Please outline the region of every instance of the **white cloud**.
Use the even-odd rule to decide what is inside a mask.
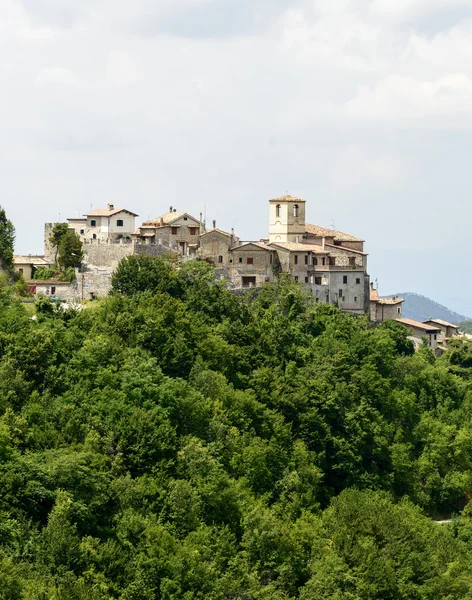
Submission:
[[[39,85],[50,84],[55,84],[76,85],[78,81],[76,75],[69,70],[65,68],[59,67],[48,67],[40,70],[35,79],[35,83]]]
[[[109,52],[106,80],[110,85],[119,87],[133,84],[139,81],[142,77],[140,70],[131,56],[127,52],[119,50]]]
[[[362,86],[355,97],[347,103],[346,107],[349,115],[354,118],[387,120],[420,119],[434,117],[461,117],[472,114],[472,80],[464,74],[457,74],[447,76],[431,81],[404,76],[392,75],[386,77],[371,87],[367,86]]]
[[[42,222],[112,198],[144,215],[155,216],[170,203],[198,213],[204,200],[222,226],[236,225],[241,236],[259,238],[266,229],[266,199],[288,189],[306,193],[313,220],[328,225],[333,216],[347,228],[376,239],[377,246],[389,248],[404,224],[401,214],[415,205],[415,218],[443,207],[443,196],[448,194],[448,206],[457,211],[468,189],[470,147],[461,130],[470,127],[472,99],[472,25],[467,16],[472,0],[164,0],[0,0],[0,84],[9,94],[0,95],[1,159],[4,175],[0,180],[1,201],[17,220],[19,251],[40,251]],[[438,251],[434,235],[416,240],[429,252]],[[383,219],[382,208],[385,197],[396,207]],[[460,222],[470,221],[472,210],[467,208]],[[28,223],[22,221],[26,206],[32,212]],[[447,231],[441,241],[441,252],[449,240]],[[242,217],[250,210],[253,217],[250,221]],[[428,155],[425,165],[417,158]]]

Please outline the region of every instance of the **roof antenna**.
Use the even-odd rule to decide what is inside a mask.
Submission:
[[[331,225],[333,232],[335,229],[335,222],[333,218],[331,221]]]
[[[207,209],[206,200],[203,204],[204,210],[204,225],[206,226],[207,213]]]

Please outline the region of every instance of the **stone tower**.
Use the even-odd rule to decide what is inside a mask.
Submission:
[[[270,200],[270,218],[269,239],[270,243],[275,242],[301,242],[305,231],[305,207],[306,201],[289,195]]]

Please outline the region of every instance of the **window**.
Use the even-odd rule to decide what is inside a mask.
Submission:
[[[434,334],[434,340],[437,340],[437,334]]]
[[[172,227],[171,230],[172,235],[177,235],[178,231],[178,227]]]
[[[299,215],[299,205],[295,204],[293,208],[293,213],[294,217],[298,217]]]
[[[122,219],[118,219],[117,222],[117,227],[123,227],[124,225],[124,221]]]
[[[360,278],[356,278],[356,284],[360,284],[361,281]]]
[[[319,303],[319,297],[316,297],[315,302],[318,303]]]
[[[96,220],[91,220],[91,227],[95,227],[96,225]]]
[[[253,265],[254,263],[253,257],[247,257],[247,264],[249,265]]]
[[[338,240],[334,240],[334,245],[337,246],[342,246],[342,242]]]
[[[354,298],[354,302],[357,303],[358,302],[358,298],[356,295]]]
[[[299,281],[299,277],[297,276],[294,277],[295,282],[298,282]]]
[[[189,227],[189,232],[191,236],[193,236],[197,234],[197,228],[195,227]]]
[[[276,207],[276,216],[279,217],[281,216],[281,206],[279,203]]]
[[[309,283],[309,279],[307,275],[305,278],[305,283]]]
[[[218,263],[221,264],[223,263],[223,256],[219,255],[221,256],[218,256]]]
[[[318,261],[317,257],[313,257],[312,260],[312,262],[313,266],[317,266],[318,265]]]
[[[309,255],[305,255],[305,265],[308,265],[309,263]]]
[[[243,263],[243,258],[241,257],[239,257],[239,262],[240,264]]]
[[[188,217],[184,217],[184,221],[187,221],[188,219]]]
[[[18,272],[19,272],[22,276],[24,272],[24,269],[23,268],[19,268]]]
[[[401,309],[399,306],[397,309],[397,313],[400,314],[401,314]]]
[[[352,266],[356,266],[356,258],[354,257],[349,257],[349,265]]]
[[[294,258],[294,264],[297,265],[298,265],[298,255],[295,255]]]
[[[92,237],[93,239],[97,239],[97,235],[94,233]]]
[[[326,258],[324,257],[320,260],[322,260],[322,265],[325,266],[326,264]]]
[[[328,263],[330,266],[334,266],[336,263],[336,258],[334,257],[328,257]]]
[[[341,289],[339,289],[339,294],[338,294],[340,298],[343,296],[343,290]]]
[[[80,233],[82,236],[85,232],[85,230],[83,229],[82,230],[81,228]]]
[[[51,294],[54,295],[55,295],[56,291],[56,287],[54,286],[52,286],[51,289]]]
[[[315,277],[315,284],[318,285],[322,285],[322,278],[320,277]]]
[[[343,283],[346,284],[348,283],[348,279],[347,276],[343,276]]]

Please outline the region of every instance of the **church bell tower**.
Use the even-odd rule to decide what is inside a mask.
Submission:
[[[280,242],[301,242],[305,233],[305,209],[306,201],[289,195],[270,200],[270,216],[269,239],[269,243]]]

